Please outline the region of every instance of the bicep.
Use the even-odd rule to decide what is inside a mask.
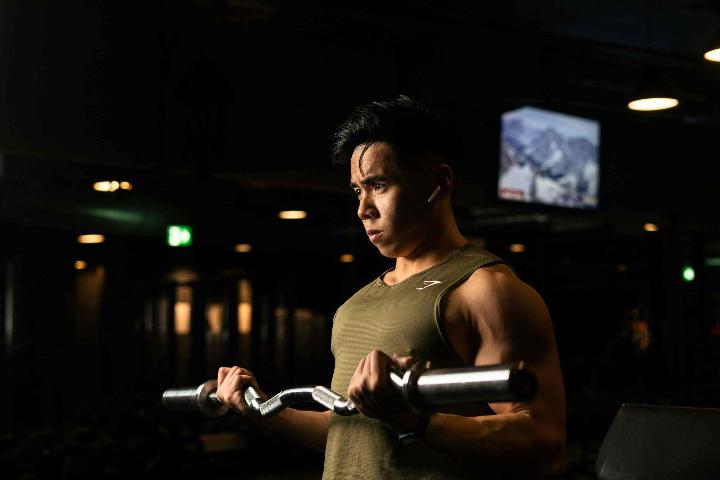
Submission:
[[[513,276],[504,275],[498,278],[496,274],[494,281],[486,281],[481,295],[483,302],[475,306],[476,326],[483,339],[475,360],[475,365],[483,365],[524,361],[537,378],[539,388],[534,398],[527,402],[490,403],[490,407],[497,413],[524,413],[556,425],[564,424],[565,410],[565,394],[560,364],[551,317],[544,300],[533,288]]]

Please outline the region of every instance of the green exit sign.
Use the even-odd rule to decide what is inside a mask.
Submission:
[[[682,272],[682,279],[687,283],[689,283],[695,280],[695,271],[693,267],[689,265],[687,265],[683,267]]]
[[[167,228],[167,242],[169,246],[176,247],[181,247],[190,246],[192,243],[192,229],[190,226],[182,225],[169,225]]]

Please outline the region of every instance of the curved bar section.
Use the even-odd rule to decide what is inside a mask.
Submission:
[[[263,399],[254,387],[248,384],[245,385],[243,392],[244,398],[249,407],[255,411],[260,413],[261,404],[263,403]]]
[[[284,390],[264,402],[259,405],[259,413],[263,416],[269,416],[275,414],[287,407],[297,403],[314,401],[312,394],[315,387],[298,387]]]
[[[326,387],[322,386],[318,386],[313,389],[312,395],[314,400],[329,410],[331,410],[340,415],[346,416],[358,413],[353,402],[349,399],[345,398]]]

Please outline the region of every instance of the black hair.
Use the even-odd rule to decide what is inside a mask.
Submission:
[[[454,167],[459,163],[462,148],[460,135],[454,124],[446,117],[434,111],[419,101],[404,95],[400,95],[394,99],[387,101],[375,101],[369,104],[356,107],[332,136],[331,159],[334,164],[348,164],[355,148],[363,144],[367,146],[380,141],[389,144],[397,156],[398,165],[402,167],[416,163],[420,155],[430,153],[442,155],[447,163]]]

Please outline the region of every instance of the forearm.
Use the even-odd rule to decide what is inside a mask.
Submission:
[[[564,433],[550,425],[543,424],[528,414],[520,413],[509,413],[476,417],[467,417],[456,415],[438,413],[431,416],[425,435],[425,441],[435,447],[452,453],[487,458],[511,458],[537,467],[544,471],[553,472],[563,468],[565,451]]]
[[[324,452],[327,439],[329,416],[327,411],[323,412],[300,410],[287,408],[269,417],[257,417],[252,420],[260,426],[286,435],[313,450],[322,453]]]

